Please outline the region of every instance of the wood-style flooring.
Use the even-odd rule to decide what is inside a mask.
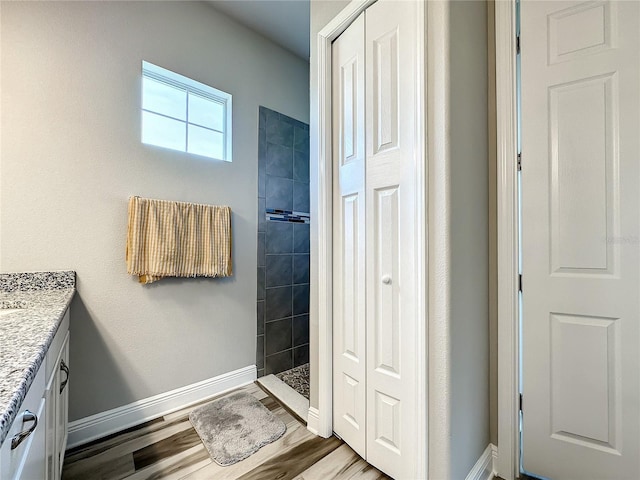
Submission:
[[[280,479],[310,480],[341,479],[364,480],[389,478],[356,454],[343,442],[335,437],[325,439],[312,435],[301,422],[296,419],[274,399],[254,384],[239,389],[252,394],[287,425],[287,432],[278,440],[265,446],[248,458],[232,466],[222,467],[213,462],[187,417],[194,406],[159,418],[138,426],[68,451],[65,458],[62,480],[114,480],[118,479],[137,480],[145,479],[226,480],[234,479],[257,480]]]

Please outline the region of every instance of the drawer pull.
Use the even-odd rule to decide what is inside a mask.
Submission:
[[[11,450],[15,449],[36,429],[38,422],[37,416],[28,410],[25,410],[22,419],[23,423],[30,422],[34,422],[32,426],[28,430],[24,430],[13,437],[11,443]]]
[[[69,368],[64,361],[65,360],[61,360],[60,366],[60,370],[64,372],[66,376],[65,380],[60,384],[60,393],[61,395],[68,382],[69,378]]]

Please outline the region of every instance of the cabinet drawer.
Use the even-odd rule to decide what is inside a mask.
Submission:
[[[0,477],[4,480],[11,480],[15,478],[21,478],[21,471],[26,468],[31,472],[44,470],[44,447],[46,423],[44,416],[44,401],[42,396],[45,386],[44,368],[40,368],[30,388],[28,393],[21,406],[9,432],[2,446],[0,463],[1,467]],[[24,422],[24,415],[27,410],[37,416],[37,425],[32,433],[21,442],[15,449],[11,449],[12,440],[21,432],[32,427],[34,423],[30,421]]]
[[[67,333],[69,330],[69,310],[68,308],[50,346],[44,363],[46,370],[46,379],[50,378],[52,373],[59,368],[58,359],[66,337]]]

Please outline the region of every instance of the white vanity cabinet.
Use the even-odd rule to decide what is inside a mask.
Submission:
[[[68,425],[69,337],[69,313],[67,310],[34,380],[31,385],[0,451],[0,480],[60,480],[67,439]]]
[[[45,394],[47,412],[46,445],[46,462],[47,474],[45,478],[49,480],[60,479],[68,433],[68,412],[69,350],[69,334],[67,321],[67,329],[58,332],[47,355],[46,366],[48,379]],[[56,338],[61,334],[60,339]]]

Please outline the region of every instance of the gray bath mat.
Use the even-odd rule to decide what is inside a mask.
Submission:
[[[234,464],[250,456],[262,447],[280,438],[286,432],[286,425],[272,414],[265,406],[252,395],[242,392],[237,392],[211,402],[192,411],[189,415],[190,421],[199,435],[213,460],[221,466],[226,466]]]

